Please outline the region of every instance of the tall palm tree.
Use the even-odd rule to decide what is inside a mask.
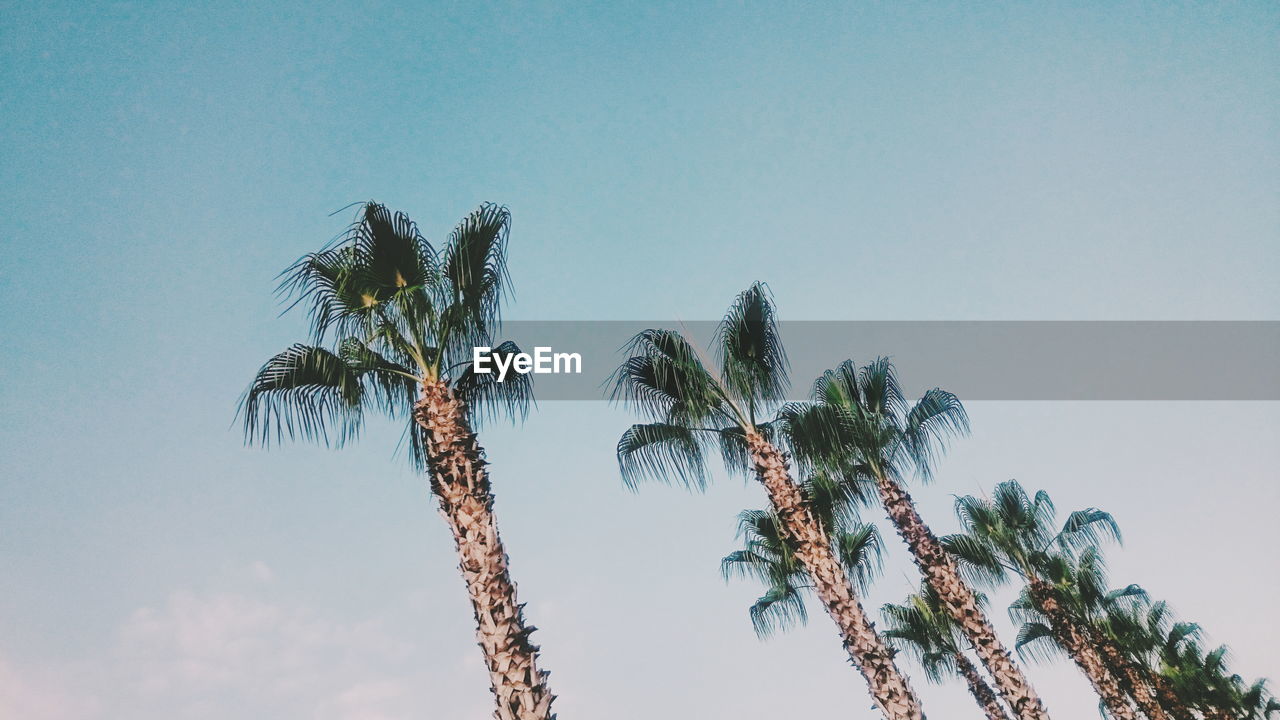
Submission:
[[[791,474],[788,459],[773,441],[775,431],[769,415],[781,402],[788,382],[786,354],[778,337],[773,305],[764,285],[756,283],[738,296],[720,325],[716,340],[717,361],[714,365],[677,331],[648,329],[634,337],[627,349],[629,356],[614,375],[613,399],[630,402],[652,422],[632,426],[621,438],[616,451],[624,481],[633,485],[640,477],[649,476],[698,488],[707,484],[706,452],[717,448],[731,470],[753,473],[765,490],[787,541],[839,631],[846,651],[867,682],[872,697],[886,718],[900,720],[923,718],[918,699],[894,662],[893,653],[875,630],[837,554],[828,528],[819,521]]]
[[[1019,720],[1048,720],[1048,714],[1030,682],[1004,646],[953,559],[922,518],[905,486],[904,479],[912,470],[927,481],[931,476],[933,460],[948,436],[968,431],[967,414],[956,396],[940,389],[929,390],[914,404],[907,402],[891,362],[883,357],[860,369],[850,360],[823,374],[814,384],[811,403],[789,405],[783,412],[795,454],[807,464],[835,467],[854,481],[873,485],[888,516],[909,549],[920,572],[970,643],[994,680],[1000,694]]]
[[[473,428],[485,415],[504,412],[514,419],[526,414],[532,395],[527,376],[520,374],[497,383],[494,375],[475,372],[470,363],[473,346],[491,346],[509,282],[505,257],[511,216],[504,207],[486,203],[465,217],[441,249],[433,248],[407,216],[370,201],[339,240],[301,259],[282,274],[281,292],[306,308],[311,322],[311,344],[295,344],[263,364],[240,404],[247,440],[264,444],[295,436],[339,446],[358,435],[366,410],[379,411],[406,422],[407,445],[414,463],[429,472],[431,490],[452,533],[477,624],[477,637],[489,671],[497,720],[548,720],[553,717],[546,672],[538,669],[538,647],[529,641],[534,628],[526,623],[497,528],[487,464]],[[497,353],[517,353],[514,344],[499,344]]]
[[[1045,573],[1071,621],[1079,631],[1096,649],[1109,670],[1125,692],[1149,720],[1171,720],[1170,711],[1159,702],[1153,680],[1124,649],[1110,628],[1109,617],[1118,617],[1142,604],[1147,598],[1145,591],[1136,584],[1109,591],[1104,561],[1097,548],[1084,548],[1077,560],[1062,554],[1054,556],[1048,564]],[[1011,612],[1023,622],[1018,641],[1018,649],[1032,651],[1053,647],[1066,652],[1067,648],[1060,646],[1048,618],[1040,613],[1028,593],[1024,592],[1022,596],[1011,608]]]
[[[886,604],[881,610],[889,625],[883,634],[895,647],[905,650],[915,657],[923,668],[928,679],[939,683],[952,676],[958,676],[964,680],[972,696],[990,720],[1010,720],[1009,715],[992,688],[966,654],[967,641],[959,625],[946,609],[936,591],[926,581],[916,594],[909,595],[902,605]],[[985,606],[985,600],[979,594],[978,601],[981,606]]]
[[[957,499],[957,511],[966,533],[945,537],[942,544],[975,576],[994,583],[1007,581],[1011,576],[1024,580],[1031,603],[1046,618],[1055,637],[1090,681],[1112,716],[1118,720],[1136,720],[1137,716],[1118,680],[1110,671],[1088,636],[1074,624],[1047,571],[1061,555],[1093,546],[1106,536],[1119,540],[1119,530],[1110,514],[1092,508],[1071,513],[1060,530],[1055,530],[1056,511],[1047,493],[1040,491],[1031,499],[1016,481],[1008,481],[998,485],[991,500],[968,496]]]

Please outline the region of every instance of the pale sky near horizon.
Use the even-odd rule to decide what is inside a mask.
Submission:
[[[452,546],[421,481],[392,456],[398,429],[374,425],[348,450],[245,448],[232,419],[237,398],[263,359],[304,335],[301,317],[277,318],[274,274],[342,228],[347,203],[372,197],[409,213],[436,239],[485,199],[512,208],[513,319],[717,318],[735,293],[757,278],[771,284],[783,319],[1280,319],[1280,7],[1272,3],[818,4],[799,10],[764,4],[369,3],[5,3],[0,3],[0,133],[5,262],[0,263],[0,579],[0,716],[34,720],[214,718],[483,720],[491,705]],[[563,718],[876,718],[826,619],[764,643],[754,638],[745,613],[758,588],[718,577],[718,558],[733,548],[734,513],[765,502],[759,490],[728,478],[702,496],[660,486],[623,490],[612,447],[632,417],[602,403],[547,402],[522,426],[485,428],[501,525]],[[927,521],[952,532],[952,495],[983,492],[1008,477],[1051,492],[1063,512],[1093,504],[1115,513],[1127,543],[1109,553],[1113,584],[1140,583],[1233,649],[1238,672],[1280,680],[1275,620],[1280,403],[971,403],[974,431],[942,460],[935,485],[914,490]],[[1059,663],[1028,668],[1057,720],[1094,718],[1096,703],[1072,666]],[[980,718],[960,685],[930,687],[904,658],[932,718]],[[898,600],[915,582],[898,542],[881,522],[891,556],[867,606]]]

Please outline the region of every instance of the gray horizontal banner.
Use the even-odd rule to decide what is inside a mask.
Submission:
[[[1231,400],[1280,401],[1280,321],[793,321],[780,323],[780,333],[790,361],[793,400],[805,399],[817,375],[849,358],[863,364],[880,355],[892,357],[905,392],[913,397],[934,386],[950,390],[964,400]],[[608,378],[624,358],[622,349],[632,336],[648,327],[681,330],[712,358],[716,321],[507,321],[501,337],[516,342],[526,354],[541,346],[555,353],[577,353],[581,358],[581,373],[533,375],[537,400],[605,400]]]

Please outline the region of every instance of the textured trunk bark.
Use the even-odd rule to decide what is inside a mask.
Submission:
[[[894,654],[876,632],[860,603],[845,570],[833,551],[828,531],[817,522],[804,500],[799,487],[791,478],[786,458],[776,447],[757,434],[749,432],[747,441],[756,475],[766,490],[788,541],[808,573],[818,596],[841,632],[843,644],[853,663],[865,678],[873,698],[887,720],[922,720],[924,716],[919,701],[905,678],[895,665]]]
[[[1049,716],[1030,683],[1001,642],[989,620],[979,606],[972,590],[961,578],[957,565],[922,519],[905,489],[882,473],[877,473],[877,485],[882,502],[891,521],[908,546],[919,569],[930,586],[937,592],[950,616],[957,622],[991,676],[1001,696],[1019,720],[1048,720]]]
[[[1137,720],[1137,715],[1117,680],[1108,669],[1102,658],[1085,635],[1078,630],[1059,601],[1052,587],[1043,580],[1032,578],[1030,584],[1031,597],[1038,610],[1049,619],[1051,630],[1057,640],[1086,676],[1114,718],[1118,720]]]
[[[957,653],[955,657],[958,669],[965,679],[971,694],[983,709],[989,720],[1011,720],[994,692],[981,675],[977,669],[963,653]]]
[[[421,397],[415,408],[415,420],[425,432],[427,459],[432,491],[438,500],[440,509],[452,532],[460,561],[459,565],[473,606],[477,627],[477,638],[487,665],[497,706],[493,716],[497,720],[554,720],[550,707],[554,698],[547,685],[548,672],[537,670],[537,648],[528,638],[535,628],[526,624],[508,568],[508,559],[498,533],[484,454],[469,424],[464,405],[446,384],[436,382],[424,384]]]
[[[1123,686],[1133,699],[1143,714],[1150,720],[1172,720],[1157,700],[1148,681],[1124,655],[1121,649],[1109,638],[1099,633],[1094,633],[1095,644],[1111,672],[1122,681]]]

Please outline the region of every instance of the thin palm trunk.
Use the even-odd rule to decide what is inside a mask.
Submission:
[[[989,720],[1011,720],[993,690],[981,675],[978,670],[963,653],[956,653],[955,658],[958,670],[965,679],[971,694],[984,711]]]
[[[1150,720],[1171,720],[1169,715],[1157,700],[1148,681],[1124,655],[1119,646],[1109,638],[1100,633],[1094,632],[1095,644],[1104,660],[1115,677],[1119,679],[1144,715]]]
[[[431,490],[438,497],[440,509],[452,532],[477,625],[477,638],[487,665],[496,702],[495,720],[554,720],[550,707],[554,698],[547,685],[547,672],[537,669],[537,648],[528,638],[535,628],[526,624],[508,568],[508,559],[498,533],[484,454],[468,421],[464,406],[446,384],[438,382],[424,384],[414,417],[426,434],[427,463],[431,476]]]
[[[878,490],[888,516],[909,548],[917,566],[928,583],[938,595],[944,607],[973,646],[977,655],[990,674],[1001,696],[1019,720],[1048,720],[1048,713],[1025,675],[996,635],[994,628],[978,603],[973,591],[962,579],[955,561],[945,550],[930,528],[924,523],[907,491],[883,473],[877,473]]]
[[[1052,587],[1042,579],[1032,577],[1029,584],[1030,596],[1037,609],[1049,620],[1050,629],[1057,641],[1083,672],[1115,720],[1137,720],[1138,716],[1117,679],[1108,669],[1106,663],[1085,635],[1076,627],[1059,601]]]
[[[833,551],[828,533],[815,518],[805,502],[800,489],[792,479],[786,459],[778,449],[756,433],[748,433],[747,442],[756,475],[768,493],[773,509],[781,521],[782,527],[798,558],[805,568],[823,605],[840,630],[843,644],[853,663],[864,676],[872,696],[887,720],[922,720],[924,716],[919,701],[905,677],[895,665],[893,652],[878,634],[861,605],[846,572]]]

